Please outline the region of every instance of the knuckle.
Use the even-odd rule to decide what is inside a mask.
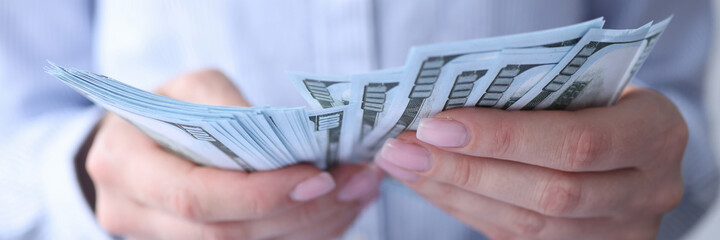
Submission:
[[[483,167],[478,167],[477,164],[482,164],[482,161],[477,161],[473,162],[465,160],[459,159],[456,162],[456,166],[453,170],[451,174],[450,181],[458,186],[466,188],[474,189],[477,184],[481,181],[482,171]]]
[[[669,187],[662,191],[658,192],[659,196],[655,198],[656,203],[654,205],[654,209],[651,209],[655,212],[662,213],[668,212],[672,210],[680,204],[683,198],[684,194],[684,188],[683,184],[672,184],[673,186]]]
[[[116,235],[122,235],[128,231],[129,227],[123,216],[110,209],[106,207],[99,207],[96,214],[97,220],[101,227],[111,234]]]
[[[96,183],[104,183],[110,181],[111,177],[115,172],[109,164],[108,160],[103,154],[99,153],[97,149],[92,148],[88,153],[85,165],[86,170],[88,174],[92,179]]]
[[[440,184],[436,181],[425,179],[421,179],[414,183],[413,190],[417,192],[421,196],[441,208],[447,207],[449,206],[448,201],[444,200],[456,195],[457,187],[449,184]]]
[[[456,187],[448,184],[428,183],[422,187],[418,189],[418,193],[419,193],[427,199],[432,202],[436,205],[442,208],[454,208],[452,201],[445,200],[456,196],[459,189]]]
[[[314,206],[317,206],[317,201],[313,201],[313,204],[310,204],[306,207],[302,207],[299,211],[298,216],[299,222],[306,222],[304,223],[312,222],[316,221],[316,216],[322,209]]]
[[[440,185],[437,189],[439,191],[432,191],[438,195],[434,195],[434,199],[442,199],[449,196],[457,196],[459,190],[457,187],[450,185],[443,185],[437,184]]]
[[[494,143],[486,146],[490,146],[487,150],[491,157],[500,157],[505,156],[511,152],[513,147],[515,143],[513,138],[516,134],[516,129],[509,124],[505,121],[498,121],[492,129],[493,131]]]
[[[580,183],[577,178],[569,174],[554,174],[546,183],[544,188],[540,193],[538,206],[541,213],[551,216],[565,216],[571,214],[576,209],[580,202],[582,191]]]
[[[685,119],[680,119],[673,127],[671,136],[674,136],[667,139],[673,139],[677,141],[677,142],[673,143],[677,146],[684,146],[686,145],[689,138],[690,132],[689,128],[687,124],[684,120]]]
[[[268,197],[261,191],[255,190],[252,194],[249,201],[249,208],[251,217],[256,218],[261,218],[265,217],[269,215],[273,204],[270,198]]]
[[[596,128],[586,124],[578,124],[574,127],[570,128],[569,132],[566,136],[563,146],[560,160],[567,170],[574,171],[586,170],[591,167],[602,153],[609,149],[609,143],[606,138],[606,134]]]
[[[675,127],[677,131],[678,129],[678,133],[686,138],[689,137],[689,128],[687,123],[680,112],[676,110],[676,115],[679,119],[674,122],[676,122]]]
[[[191,189],[185,186],[182,186],[172,191],[168,199],[170,208],[173,212],[187,219],[194,221],[202,221],[206,216],[204,210],[199,202],[198,197]]]
[[[545,219],[538,214],[533,212],[524,210],[519,213],[514,219],[512,223],[512,228],[515,233],[525,236],[534,236],[541,232],[545,225]]]

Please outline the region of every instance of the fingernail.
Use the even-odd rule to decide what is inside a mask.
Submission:
[[[428,171],[432,166],[432,160],[430,152],[421,146],[414,144],[406,143],[400,140],[394,139],[388,139],[380,151],[380,154],[384,159],[397,166],[411,170],[422,171]]]
[[[319,174],[300,183],[294,188],[290,194],[290,198],[295,201],[306,201],[314,199],[327,193],[331,191],[335,187],[335,183],[331,175],[327,172],[323,172]]]
[[[421,177],[416,173],[405,170],[389,162],[381,156],[377,154],[374,161],[378,166],[397,179],[401,180],[410,181],[410,182],[418,180]]]
[[[461,147],[466,145],[469,140],[469,134],[464,125],[459,122],[452,120],[432,118],[425,118],[420,120],[416,136],[422,141],[440,147]]]
[[[338,200],[344,202],[356,200],[363,198],[372,193],[376,192],[383,175],[382,171],[375,165],[371,165],[366,168],[351,178],[348,182],[338,193]]]

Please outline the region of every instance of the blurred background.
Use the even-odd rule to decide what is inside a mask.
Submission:
[[[713,53],[708,66],[708,73],[706,79],[708,86],[706,89],[705,95],[709,113],[709,117],[712,124],[711,129],[713,133],[713,145],[717,155],[720,156],[720,16],[720,0],[714,0],[715,23],[715,43],[712,49],[707,49]],[[712,209],[712,212],[688,239],[716,239],[720,238],[720,206],[720,197]],[[717,157],[720,165],[720,157],[718,158]]]
[[[720,105],[712,103],[720,103],[720,81],[718,81],[720,78],[720,17],[717,15],[720,14],[720,0],[714,0],[715,22],[715,42],[712,52],[712,56],[709,63],[708,72],[706,80],[710,86],[706,90],[706,96],[711,119],[714,124],[713,128],[715,149],[720,150]]]

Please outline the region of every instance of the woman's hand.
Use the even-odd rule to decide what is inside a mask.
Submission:
[[[422,120],[417,132],[408,132],[388,141],[375,159],[377,164],[433,203],[467,224],[495,239],[654,239],[663,214],[674,208],[681,200],[683,192],[681,173],[681,161],[688,137],[687,127],[681,115],[672,102],[657,92],[644,89],[633,89],[625,92],[619,102],[611,107],[587,109],[573,112],[565,111],[507,111],[474,108],[456,109],[441,113],[433,118]]]
[[[377,168],[357,165],[342,165],[328,173],[307,165],[298,165],[272,171],[250,173],[199,166],[168,152],[130,124],[111,113],[102,121],[87,160],[87,169],[95,185],[97,194],[96,213],[100,224],[112,234],[141,239],[328,239],[341,235],[367,203],[374,199],[383,172]],[[200,103],[220,105],[249,106],[233,85],[220,71],[206,70],[182,76],[166,84],[158,92],[173,98]],[[344,186],[340,191],[336,186]]]

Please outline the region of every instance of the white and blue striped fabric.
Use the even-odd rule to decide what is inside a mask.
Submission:
[[[44,0],[0,1],[0,166],[0,239],[110,239],[97,224],[78,187],[72,160],[79,146],[102,112],[72,90],[43,72],[46,58],[63,65],[102,73],[143,89],[151,90],[183,72],[205,67],[215,67],[227,73],[254,105],[291,106],[304,102],[286,76],[287,71],[326,73],[354,73],[403,65],[410,47],[415,45],[496,36],[568,25],[599,16],[606,16],[608,28],[637,27],[651,20],[660,20],[672,14],[676,16],[634,83],[663,92],[679,106],[691,129],[691,137],[683,165],[686,193],[682,204],[664,218],[659,239],[677,239],[697,222],[715,199],[718,175],[709,141],[702,92],[705,65],[712,34],[710,2],[701,0],[595,0],[591,1],[565,0],[530,1],[522,0],[326,0],[243,1],[227,0],[208,1],[140,0],[105,1],[73,0],[62,1]],[[382,186],[382,196],[360,218],[346,234],[346,239],[483,239],[482,235],[434,207],[397,182],[388,179]]]

